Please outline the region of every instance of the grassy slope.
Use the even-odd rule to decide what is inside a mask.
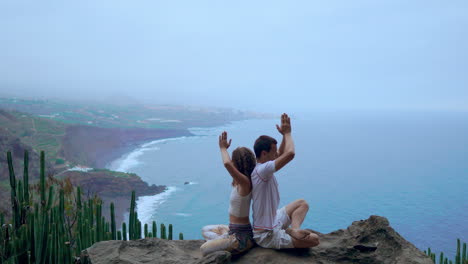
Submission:
[[[6,128],[14,136],[20,139],[25,144],[38,151],[43,150],[47,153],[48,157],[54,160],[58,157],[62,139],[64,137],[66,125],[49,119],[37,117],[26,113],[22,113],[14,111],[6,111],[0,110],[0,127]]]

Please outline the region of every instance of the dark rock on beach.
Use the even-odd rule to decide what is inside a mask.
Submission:
[[[200,253],[199,247],[205,242],[201,240],[170,241],[152,238],[131,241],[106,241],[97,243],[82,252],[82,256],[88,258],[91,264],[112,263],[116,264],[165,263],[256,263],[314,263],[327,264],[331,263],[404,264],[433,264],[431,260],[422,252],[398,234],[390,225],[386,218],[378,216],[372,216],[368,219],[354,222],[346,229],[338,230],[328,234],[319,234],[322,243],[316,248],[279,250],[267,249],[256,247],[242,256],[233,256],[228,252],[223,251],[214,253],[204,257]]]

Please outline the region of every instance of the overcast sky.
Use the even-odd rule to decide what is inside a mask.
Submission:
[[[92,98],[112,101],[126,98],[143,102],[222,106],[268,112],[323,109],[387,109],[468,110],[468,1],[391,0],[261,1],[189,0],[185,1],[127,0],[36,1],[0,0],[0,94],[68,98]]]

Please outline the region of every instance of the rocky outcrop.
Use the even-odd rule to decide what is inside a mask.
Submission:
[[[202,257],[199,247],[203,244],[204,240],[168,241],[155,238],[132,241],[109,241],[99,242],[82,252],[82,257],[87,259],[93,264],[109,263],[118,264],[161,263],[250,263],[311,263],[330,264],[335,263],[400,264],[433,264],[431,260],[422,252],[398,234],[389,224],[386,218],[378,216],[372,216],[368,219],[354,222],[347,229],[343,229],[327,234],[319,234],[322,243],[315,248],[305,249],[274,250],[257,247],[242,256],[233,257],[229,252],[218,252]]]
[[[64,172],[62,175],[63,178],[69,178],[73,186],[81,186],[84,197],[89,198],[96,195],[103,200],[102,215],[105,216],[110,222],[110,203],[113,202],[115,207],[116,226],[120,226],[123,220],[123,216],[128,210],[130,206],[131,195],[132,191],[135,191],[137,196],[145,196],[158,194],[166,190],[166,186],[160,185],[150,185],[143,181],[140,177],[135,174],[119,173],[106,170],[95,170],[90,172],[70,171]]]

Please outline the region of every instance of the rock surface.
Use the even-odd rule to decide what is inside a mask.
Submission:
[[[305,249],[274,250],[257,247],[242,256],[232,256],[228,251],[216,252],[204,257],[200,253],[199,247],[203,244],[203,240],[168,241],[155,238],[132,241],[106,241],[97,243],[83,252],[82,257],[87,256],[90,263],[95,264],[111,263],[116,264],[165,263],[214,263],[317,263],[323,264],[334,263],[357,263],[394,264],[398,263],[407,264],[433,264],[429,258],[390,227],[387,219],[379,216],[372,216],[368,219],[354,222],[346,229],[338,230],[328,234],[319,234],[322,243],[315,248]]]

